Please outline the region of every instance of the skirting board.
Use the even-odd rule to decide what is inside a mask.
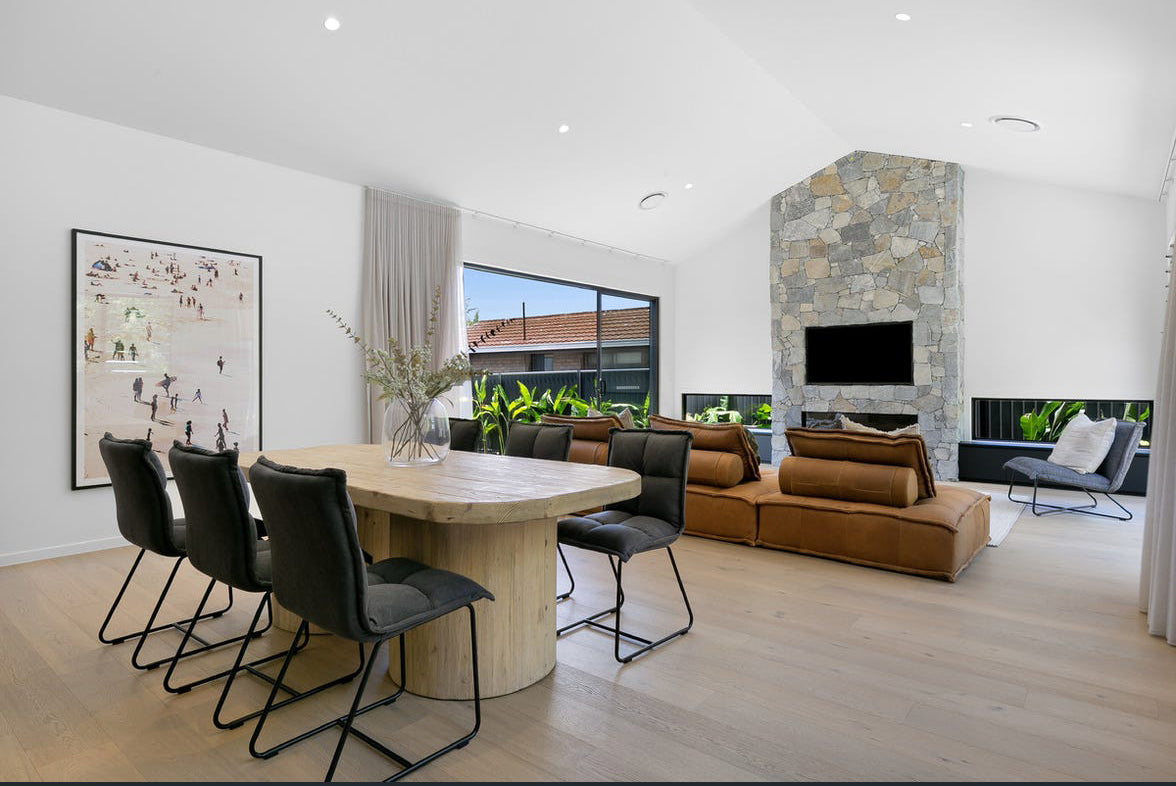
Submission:
[[[0,567],[89,552],[114,548],[127,545],[127,541],[120,536],[112,537],[36,549],[0,554]]]

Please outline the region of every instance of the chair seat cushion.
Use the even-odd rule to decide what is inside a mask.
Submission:
[[[574,516],[561,519],[558,523],[558,539],[559,543],[615,556],[626,562],[635,554],[667,546],[673,543],[679,534],[676,528],[667,522],[650,516],[636,515],[617,510],[607,510],[585,516]]]
[[[408,558],[389,558],[367,567],[368,591],[367,619],[374,633],[382,635],[394,634],[443,615],[482,598],[493,600],[493,595],[474,581],[453,572],[432,568]]]
[[[1037,458],[1022,456],[1011,459],[1004,464],[1004,469],[1018,472],[1033,481],[1040,481],[1071,486],[1094,491],[1108,491],[1112,482],[1105,476],[1093,473],[1082,474],[1072,469]]]

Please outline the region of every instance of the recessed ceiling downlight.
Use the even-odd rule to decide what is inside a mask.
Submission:
[[[912,18],[910,14],[900,12],[895,14],[895,19],[904,22],[911,21]]]
[[[334,17],[329,17],[324,20],[324,26],[326,30],[334,32],[340,29],[341,25],[340,21]]]
[[[642,198],[639,202],[639,208],[643,210],[653,210],[661,204],[667,196],[665,192],[654,192]]]
[[[1012,116],[995,116],[989,119],[991,123],[1002,129],[1019,133],[1029,133],[1039,131],[1041,128],[1040,124],[1028,119]]]

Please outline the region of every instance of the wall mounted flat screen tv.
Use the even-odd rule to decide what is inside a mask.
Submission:
[[[806,356],[806,384],[913,384],[913,321],[823,327],[806,327],[805,332]]]

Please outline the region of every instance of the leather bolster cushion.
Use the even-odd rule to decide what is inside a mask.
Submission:
[[[573,439],[571,443],[568,460],[573,463],[592,464],[598,464],[602,465],[607,463],[607,457],[608,443],[587,440]]]
[[[910,467],[915,471],[919,488],[918,497],[922,499],[936,496],[936,489],[923,438],[919,434],[894,437],[833,429],[793,428],[785,431],[790,454],[799,457],[852,461],[863,463]]]
[[[623,428],[623,425],[618,417],[611,415],[596,417],[577,417],[543,414],[540,419],[542,424],[563,425],[571,425],[573,429],[573,439],[608,443],[610,438],[609,431],[613,428]]]
[[[688,469],[688,483],[724,488],[729,488],[739,484],[743,479],[744,471],[742,459],[733,453],[707,450],[691,450]]]
[[[856,462],[797,457],[785,457],[781,462],[778,473],[780,491],[784,494],[878,504],[894,507],[907,507],[914,504],[919,496],[916,472],[911,467],[891,466]]]
[[[743,468],[743,481],[759,480],[761,476],[759,461],[750,437],[745,427],[739,423],[703,424],[696,421],[678,420],[653,414],[649,416],[650,429],[681,430],[692,432],[694,438],[692,448],[692,453],[702,450],[728,452],[738,456],[741,460]]]

